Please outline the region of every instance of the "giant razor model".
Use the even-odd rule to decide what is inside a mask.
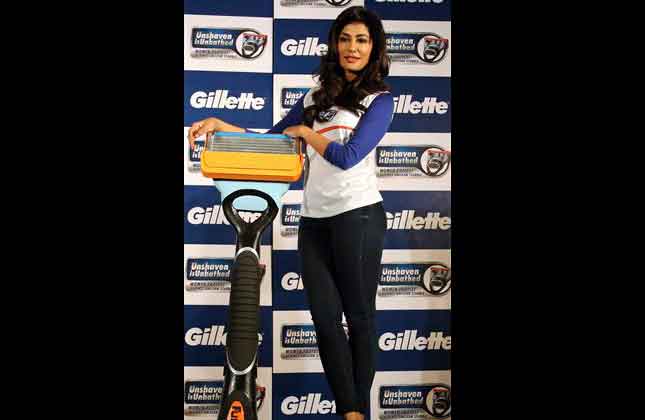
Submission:
[[[299,180],[303,167],[302,145],[300,140],[283,135],[218,132],[207,139],[201,158],[201,170],[203,175],[213,179],[222,196],[222,210],[237,234],[236,251],[230,277],[231,286],[226,344],[226,364],[224,368],[224,386],[218,420],[257,420],[256,391],[258,336],[260,323],[259,308],[260,286],[265,267],[260,264],[260,238],[266,227],[270,225],[277,214],[282,197],[289,187],[289,183]],[[245,221],[240,214],[241,210],[261,213],[254,221]]]

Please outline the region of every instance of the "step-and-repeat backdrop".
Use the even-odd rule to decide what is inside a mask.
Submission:
[[[212,116],[262,133],[278,121],[314,83],[311,76],[327,48],[327,34],[333,20],[344,9],[358,4],[376,12],[383,19],[392,66],[388,81],[395,99],[395,115],[389,131],[375,150],[379,183],[387,215],[387,232],[377,295],[378,360],[368,417],[372,419],[419,419],[450,418],[451,282],[451,116],[450,83],[452,50],[450,0],[186,0],[184,10],[184,133],[194,121]],[[303,181],[292,183],[273,225],[261,238],[261,260],[267,270],[261,286],[261,341],[258,360],[259,417],[264,420],[333,418],[336,407],[318,355],[314,331],[298,267],[297,232]],[[235,234],[222,213],[219,191],[198,171],[203,139],[192,152],[184,135],[183,146],[185,175],[184,214],[184,418],[216,418],[222,395],[227,310],[230,288],[229,275],[234,254]]]

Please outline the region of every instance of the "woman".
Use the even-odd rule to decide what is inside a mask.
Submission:
[[[302,278],[308,298],[323,367],[336,402],[336,413],[348,420],[361,420],[369,407],[370,391],[374,376],[377,347],[375,320],[375,299],[379,275],[386,224],[385,214],[377,184],[374,158],[370,154],[387,131],[393,117],[393,99],[383,79],[389,72],[389,59],[386,54],[385,34],[379,17],[362,7],[351,7],[342,12],[331,26],[328,39],[328,54],[323,56],[318,75],[318,84],[300,99],[287,115],[268,132],[303,138],[307,145],[308,164],[305,173],[298,243]],[[191,148],[196,137],[215,131],[242,132],[246,130],[215,118],[209,118],[193,124],[188,133]],[[341,323],[343,311],[348,325],[349,341]]]

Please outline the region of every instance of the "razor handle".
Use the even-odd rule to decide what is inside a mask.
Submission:
[[[258,339],[260,324],[259,302],[261,281],[264,274],[264,268],[260,263],[260,239],[263,232],[274,219],[278,212],[278,208],[271,196],[259,190],[242,189],[231,193],[222,201],[222,208],[227,219],[237,232],[236,253],[230,276],[231,288],[229,306],[228,328],[226,340],[226,364],[224,368],[224,387],[218,420],[257,420],[256,390]],[[267,201],[267,207],[257,219],[251,223],[245,222],[233,206],[233,202],[236,198],[247,195],[259,197]]]

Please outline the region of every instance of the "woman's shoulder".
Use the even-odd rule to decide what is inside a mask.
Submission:
[[[390,91],[379,91],[370,94],[365,97],[361,102],[361,104],[367,108],[368,107],[372,104],[372,102],[378,98],[382,98],[379,100],[385,100],[385,101],[389,100],[392,101],[392,95]]]
[[[321,85],[315,80],[316,84],[307,91],[304,96],[304,100],[303,104],[305,108],[308,106],[313,105],[314,101],[313,100],[313,94],[321,88]]]

